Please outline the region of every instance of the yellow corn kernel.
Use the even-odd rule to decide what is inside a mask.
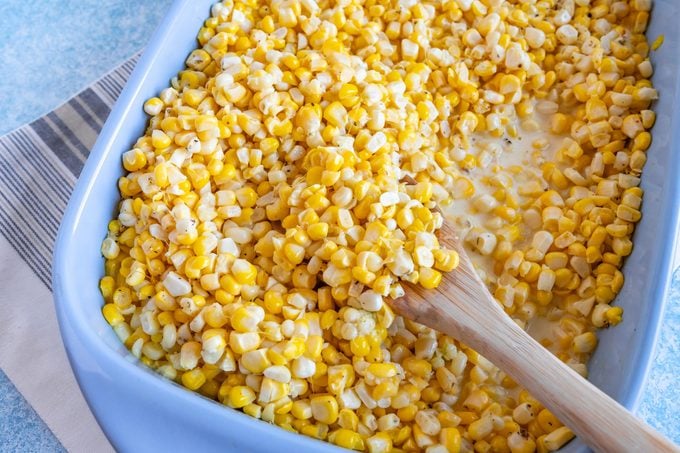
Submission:
[[[580,353],[588,353],[593,351],[597,343],[597,338],[593,332],[587,332],[577,336],[573,340],[573,348],[575,352]]]
[[[348,387],[354,382],[355,376],[355,372],[351,365],[344,365],[343,364],[330,366],[327,370],[328,380],[327,386],[329,391],[335,394],[341,394],[344,389]],[[327,357],[326,362],[332,363],[337,361],[334,360],[329,360]],[[317,373],[318,371],[318,365],[317,367]]]
[[[310,358],[316,360],[321,356],[322,349],[324,345],[324,341],[322,336],[318,335],[310,335],[305,343],[305,349],[306,347],[305,355]]]
[[[145,112],[149,115],[154,116],[159,114],[164,107],[164,103],[160,98],[156,97],[152,97],[145,102],[143,108]]]
[[[290,384],[277,381],[267,377],[263,377],[258,396],[258,402],[263,403],[269,403],[277,401],[289,394]]]
[[[324,222],[320,222],[315,224],[311,225],[307,228],[307,233],[312,240],[319,240],[323,239],[327,236],[329,231],[329,224]]]
[[[288,341],[283,351],[283,356],[288,360],[292,360],[299,357],[304,354],[306,347],[304,340],[301,338],[294,338]]]
[[[242,408],[243,412],[248,415],[255,418],[261,418],[262,409],[259,405],[250,403]]]
[[[112,296],[112,300],[114,304],[121,308],[124,308],[128,306],[132,303],[132,297],[130,289],[126,287],[118,287],[114,292]]]
[[[293,402],[291,409],[291,414],[298,419],[303,420],[307,420],[312,418],[312,413],[311,406],[308,400],[297,400]]]
[[[284,247],[283,252],[284,250],[284,255],[288,261],[295,265],[300,264],[303,260],[305,255],[305,251],[304,247],[294,243],[288,242]]]
[[[246,369],[252,373],[260,374],[271,365],[268,355],[268,351],[265,349],[259,349],[255,350],[249,351],[243,354],[240,360],[240,364]]]
[[[532,437],[526,434],[522,434],[521,432],[515,432],[509,435],[507,445],[513,453],[530,453],[536,451],[536,443]]]
[[[302,427],[301,433],[307,436],[312,437],[319,439],[325,439],[328,431],[328,426],[324,424],[310,424]]]
[[[449,452],[459,452],[461,449],[461,441],[462,441],[460,432],[457,428],[453,427],[442,428],[439,434],[439,442],[446,447]]]
[[[661,46],[663,43],[665,38],[663,34],[661,35],[660,35],[652,42],[651,47],[652,50],[658,50]]]
[[[115,284],[115,280],[110,276],[104,276],[100,281],[99,287],[102,294],[105,300],[110,300],[113,295]]]
[[[439,286],[441,282],[442,278],[442,274],[436,270],[429,268],[421,268],[419,274],[418,283],[422,285],[425,289],[433,289]]]
[[[257,275],[257,268],[253,265],[247,261],[243,259],[236,259],[232,265],[231,270],[234,277],[238,284],[243,285],[254,285]]]
[[[547,435],[546,436],[543,441],[546,448],[550,451],[554,451],[559,449],[568,442],[574,437],[574,433],[568,428],[563,426],[563,427],[558,428]]]
[[[312,410],[313,418],[319,422],[329,425],[336,422],[338,418],[339,412],[337,400],[332,395],[319,395],[311,398],[310,402]]]
[[[358,429],[359,419],[356,413],[351,410],[347,409],[343,409],[339,411],[338,424],[343,428],[348,430],[355,431]]]
[[[359,89],[355,84],[347,83],[342,85],[338,93],[338,99],[342,104],[345,108],[351,108],[359,102]]]
[[[389,378],[397,375],[397,370],[394,364],[388,363],[373,363],[368,366],[367,372],[376,377],[377,378]]]
[[[347,120],[347,111],[342,103],[337,101],[329,104],[325,109],[323,115],[324,119],[330,124],[336,127],[344,127]]]
[[[564,425],[547,409],[544,409],[538,413],[537,420],[539,425],[544,432],[549,433]]]
[[[172,141],[164,131],[160,130],[154,130],[152,133],[152,144],[154,148],[159,149],[163,149],[168,147],[171,145]]]
[[[102,312],[105,318],[110,325],[114,326],[124,321],[124,319],[117,305],[112,303],[103,305]]]
[[[379,432],[365,440],[366,446],[369,453],[386,453],[392,451],[393,447],[393,441],[389,434],[385,432]]]
[[[429,378],[432,372],[432,365],[427,361],[423,359],[418,359],[414,357],[407,357],[402,363],[403,368],[409,373],[422,378]]]
[[[147,163],[146,157],[142,150],[136,148],[123,153],[123,165],[126,170],[132,172],[142,169]]]
[[[350,341],[350,347],[353,355],[359,357],[363,357],[367,355],[370,351],[370,346],[366,337],[364,336],[357,336]]]
[[[622,321],[622,317],[623,309],[620,307],[611,307],[606,311],[605,316],[609,326],[614,326],[618,324]]]
[[[198,369],[193,369],[182,374],[181,378],[182,384],[186,387],[191,390],[198,390],[206,382],[206,378],[202,370]]]
[[[329,441],[337,445],[347,449],[363,451],[365,447],[363,439],[359,433],[348,429],[341,428],[329,434]]]
[[[265,308],[268,312],[274,314],[280,314],[284,303],[284,299],[280,293],[271,290],[264,293],[264,304]]]
[[[246,386],[233,386],[229,392],[228,401],[228,406],[235,408],[243,408],[248,405],[254,402],[256,398],[256,394],[250,387]]]

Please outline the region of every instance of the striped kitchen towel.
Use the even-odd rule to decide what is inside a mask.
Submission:
[[[113,105],[138,60],[136,55],[49,114],[0,138],[0,314],[0,367],[68,451],[87,452],[112,451],[111,447],[92,416],[80,392],[68,363],[59,334],[51,293],[51,271],[52,251],[60,221],[75,183],[89,153]]]

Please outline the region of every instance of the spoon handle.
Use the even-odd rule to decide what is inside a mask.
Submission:
[[[543,347],[513,322],[507,320],[499,327],[497,322],[489,322],[495,332],[489,332],[486,342],[487,347],[475,348],[528,389],[532,395],[548,408],[579,437],[596,451],[607,452],[676,452],[680,450],[668,440],[632,414],[621,405],[585,379]],[[499,340],[491,344],[490,338]]]
[[[392,302],[394,307],[401,315],[462,340],[496,365],[524,387],[589,446],[599,452],[680,452],[679,448],[630,413],[626,409],[574,371],[533,339],[507,316],[472,271],[469,277],[479,283],[465,281],[465,276],[458,275],[453,281],[445,282],[436,290],[432,291],[413,286],[407,291],[407,296]]]

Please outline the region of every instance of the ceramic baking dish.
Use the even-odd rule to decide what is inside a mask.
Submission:
[[[214,0],[177,0],[154,35],[109,117],[91,153],[73,193],[61,225],[54,254],[53,277],[54,295],[62,337],[78,382],[96,418],[114,447],[120,451],[282,451],[328,451],[337,449],[328,444],[282,430],[202,397],[162,378],[138,362],[121,343],[101,315],[102,300],[97,284],[103,273],[100,245],[119,198],[116,181],[122,175],[121,156],[144,131],[148,119],[141,108],[146,99],[157,94],[182,67],[185,57],[196,45],[195,37]],[[590,364],[590,380],[632,411],[636,409],[652,357],[670,280],[672,255],[678,234],[678,201],[680,197],[680,114],[672,108],[679,105],[680,47],[677,20],[680,15],[680,2],[673,0],[656,0],[648,36],[652,38],[665,33],[665,43],[653,58],[656,71],[654,82],[662,96],[656,107],[658,116],[642,182],[645,191],[642,220],[636,229],[633,252],[625,264],[626,283],[615,303],[625,308],[624,322],[615,328],[601,332],[599,346]],[[587,449],[575,440],[562,450],[568,452],[581,452]]]

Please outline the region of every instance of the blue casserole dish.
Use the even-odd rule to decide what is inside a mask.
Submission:
[[[145,100],[156,95],[183,66],[185,57],[195,46],[195,37],[214,0],[177,0],[155,33],[108,119],[91,153],[73,193],[60,228],[54,256],[53,271],[54,297],[63,340],[73,369],[82,390],[100,425],[115,448],[120,451],[279,451],[284,449],[302,451],[333,451],[335,447],[264,423],[188,391],[156,374],[138,362],[121,343],[101,315],[102,299],[97,285],[104,271],[99,246],[119,199],[116,181],[124,173],[119,158],[144,131],[148,119],[141,108]],[[626,283],[615,303],[625,309],[624,322],[615,328],[600,332],[600,344],[590,363],[590,380],[632,411],[636,410],[651,362],[671,278],[673,255],[679,231],[678,214],[680,195],[680,114],[673,107],[680,104],[680,38],[676,21],[680,14],[680,3],[673,0],[655,0],[648,36],[652,39],[661,34],[665,34],[665,44],[652,56],[656,72],[652,80],[662,96],[656,105],[657,119],[642,181],[644,190],[643,217],[635,232],[634,251],[625,264]],[[563,448],[564,452],[583,452],[587,450],[577,439]]]

